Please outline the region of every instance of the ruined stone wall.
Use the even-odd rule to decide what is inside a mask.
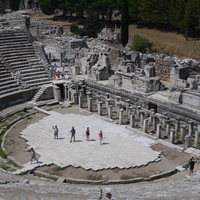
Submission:
[[[3,97],[0,98],[0,110],[2,110],[8,107],[22,103],[29,101],[33,98],[36,93],[38,89],[29,89],[31,90],[26,90],[13,94]]]
[[[109,93],[111,97],[120,96],[124,101],[128,99],[130,100],[130,104],[133,104],[137,106],[141,106],[142,104],[142,108],[144,108],[148,109],[148,107],[149,103],[157,105],[157,112],[162,114],[163,113],[167,111],[170,118],[174,118],[178,117],[182,119],[180,120],[186,122],[190,120],[193,120],[195,125],[199,123],[200,123],[200,121],[199,114],[193,110],[185,107],[184,105],[178,105],[174,103],[170,102],[166,103],[167,102],[162,102],[157,99],[152,99],[154,98],[144,96],[142,93],[137,93],[134,91],[131,93],[127,92],[127,90],[114,88],[107,85],[100,85],[100,84],[89,81],[87,81],[86,84],[87,88],[92,91],[96,91],[96,93],[103,93],[105,96],[107,92],[108,93]]]

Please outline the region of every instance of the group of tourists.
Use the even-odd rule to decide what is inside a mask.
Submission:
[[[64,64],[62,67],[62,71],[59,71],[59,68],[57,64],[55,63],[54,65],[50,66],[50,68],[51,78],[56,79],[60,79],[61,78],[65,79],[66,71],[65,73],[65,68]]]
[[[75,135],[76,131],[74,127],[75,126],[73,126],[70,131],[71,135],[70,144],[73,140],[73,142],[77,141],[75,139]],[[52,127],[54,131],[54,139],[58,139],[58,133],[59,131],[57,125],[56,125]],[[90,130],[88,126],[86,129],[86,141],[90,141]],[[100,130],[99,135],[100,145],[102,145],[103,134],[102,130]]]

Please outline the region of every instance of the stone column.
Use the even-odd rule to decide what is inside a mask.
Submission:
[[[193,121],[189,121],[188,124],[188,130],[189,128],[188,132],[189,136],[192,136],[193,134],[194,125]]]
[[[140,116],[141,106],[137,106],[136,115],[136,119],[139,121]]]
[[[70,102],[72,98],[71,97],[71,92],[72,91],[68,90],[68,99]]]
[[[128,118],[129,113],[130,101],[128,98],[126,101],[126,114]]]
[[[88,101],[88,111],[92,112],[92,98],[89,98]]]
[[[82,94],[79,94],[79,108],[83,108],[83,98]]]
[[[119,117],[119,115],[121,107],[121,103],[118,102],[116,105],[117,116]]]
[[[142,110],[140,113],[140,122],[142,128],[143,126],[144,116],[144,112]]]
[[[124,116],[123,117],[124,111],[124,109],[120,109],[119,116],[119,125],[122,125],[123,124],[123,120]]]
[[[111,120],[112,118],[112,109],[113,105],[109,105],[108,108],[108,116]]]
[[[161,124],[157,124],[157,130],[156,135],[158,139],[161,138]]]
[[[77,100],[79,100],[78,95],[78,93],[74,93],[73,98],[75,106],[76,105],[77,105],[79,101]]]
[[[163,128],[166,128],[166,122],[167,118],[163,118]],[[162,114],[165,116],[167,116],[167,113],[165,112]]]
[[[143,131],[146,133],[148,133],[148,119],[144,119],[143,124]]]
[[[116,97],[115,102],[115,106],[117,109],[117,103],[120,101],[121,97],[117,96]],[[118,110],[116,110],[116,111],[117,111]]]
[[[185,147],[186,149],[191,146],[191,136],[190,135],[186,135],[185,138]]]
[[[194,145],[197,149],[200,145],[199,144],[199,137],[200,133],[197,129],[197,131],[195,131],[195,136]]]
[[[105,104],[106,102],[106,106],[107,110],[110,104],[111,99],[110,101],[110,99],[106,99]]]
[[[170,130],[170,141],[173,145],[174,144],[175,138],[175,131],[174,130]]]
[[[126,109],[128,109],[127,114],[127,120],[130,120],[130,116],[132,111],[132,106],[130,106]]]
[[[102,106],[103,102],[101,101],[99,101],[98,104],[97,108],[98,106],[98,113],[101,117],[102,115]]]
[[[154,114],[154,109],[151,109],[152,113],[150,113],[149,123],[148,121],[149,126],[151,126],[153,121],[153,116],[155,113]]]
[[[86,92],[87,98],[91,98],[92,96],[92,92]]]
[[[156,132],[157,128],[157,118],[154,114],[152,117],[153,117],[153,131]]]
[[[135,128],[135,118],[134,114],[131,114],[130,117],[130,126],[133,128]]]
[[[180,118],[176,118],[175,127],[175,132],[178,133],[180,126]]]
[[[66,85],[64,85],[64,88],[65,100],[69,99],[68,98],[68,86]]]
[[[170,135],[170,120],[166,120],[165,123],[166,121],[166,136],[169,137]]]
[[[178,139],[182,142],[184,142],[185,132],[185,127],[186,126],[182,125],[180,127],[180,139]]]

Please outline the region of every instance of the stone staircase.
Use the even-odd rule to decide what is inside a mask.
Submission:
[[[31,101],[31,103],[35,103],[40,97],[43,93],[48,87],[52,87],[52,85],[50,84],[44,84],[46,85],[42,85]]]
[[[3,61],[7,67],[15,76],[15,73],[20,85],[24,88],[31,88],[41,86],[41,85],[51,83],[49,75],[48,70],[36,55],[32,44],[29,40],[28,36],[24,32],[18,30],[14,31],[5,31],[0,33],[0,50]]]
[[[17,81],[7,69],[5,65],[0,60],[0,96],[3,95],[20,90],[21,88],[18,82]]]

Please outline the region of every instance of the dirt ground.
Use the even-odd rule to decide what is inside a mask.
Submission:
[[[150,163],[148,165],[137,168],[121,169],[116,168],[112,169],[103,170],[97,171],[90,170],[86,170],[80,167],[76,168],[72,166],[65,168],[61,168],[55,165],[39,167],[36,171],[42,171],[54,175],[62,176],[67,178],[82,179],[96,180],[101,179],[104,174],[110,180],[123,180],[130,179],[138,177],[143,177],[145,178],[155,174],[161,173],[173,169],[177,166],[182,165],[187,163],[190,157],[190,155],[186,153],[178,151],[178,150],[170,148],[161,144],[157,144],[151,147],[155,150],[161,152],[161,161]],[[30,152],[27,152],[26,149],[28,147],[25,140],[20,137],[20,132],[24,129],[30,124],[34,123],[39,120],[46,116],[42,113],[38,113],[21,121],[12,128],[7,134],[5,140],[4,145],[9,156],[13,157],[17,161],[22,165],[30,161]],[[69,109],[65,108],[61,109],[55,106],[53,110],[65,114],[67,109],[69,114]],[[86,115],[83,111],[80,114]],[[73,112],[73,108],[70,108],[71,112]]]

